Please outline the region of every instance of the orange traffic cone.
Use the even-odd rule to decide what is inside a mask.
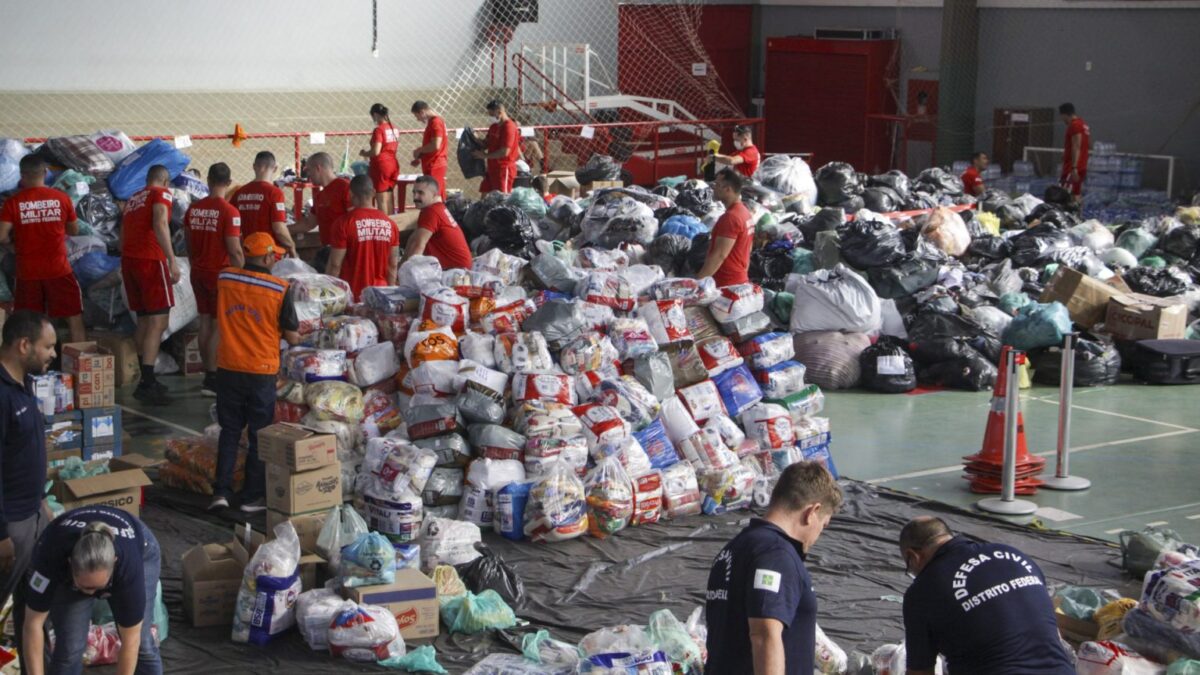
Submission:
[[[244,141],[248,139],[248,136],[243,129],[240,123],[235,124],[235,129],[232,135],[232,145],[235,147],[240,147]]]
[[[999,493],[1001,489],[1001,476],[1003,468],[1007,375],[1006,370],[1001,368],[995,385],[981,450],[978,454],[964,457],[966,477],[971,483],[971,491],[981,493]],[[1023,415],[1017,410],[1017,424],[1015,481],[1017,494],[1032,494],[1041,483],[1037,477],[1044,467],[1046,460],[1029,454],[1024,429]],[[1004,346],[1000,361],[1004,365],[1010,347]],[[1026,358],[1022,354],[1017,356],[1019,364]]]

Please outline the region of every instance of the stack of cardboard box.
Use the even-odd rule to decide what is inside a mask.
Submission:
[[[75,400],[76,408],[81,409],[111,407],[115,405],[115,358],[111,352],[101,347],[95,342],[68,343],[62,347],[62,369],[73,376],[75,387]]]
[[[1039,300],[1044,303],[1058,301],[1066,306],[1073,322],[1086,330],[1102,323],[1106,333],[1119,340],[1132,342],[1148,339],[1177,339],[1184,338],[1187,326],[1188,307],[1185,297],[1159,298],[1133,292],[1118,276],[1105,281],[1097,280],[1071,268],[1061,267],[1047,285]]]
[[[260,459],[265,463],[267,502],[267,524],[268,534],[278,523],[288,520],[293,522],[301,539],[302,548],[315,551],[315,541],[325,514],[329,509],[342,503],[341,470],[337,455],[337,437],[295,424],[279,423],[262,429],[258,436],[258,451]]]

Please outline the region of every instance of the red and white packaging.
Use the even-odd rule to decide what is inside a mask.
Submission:
[[[457,394],[460,387],[456,384],[456,379],[460,366],[460,361],[429,361],[419,365],[411,371],[410,380],[414,395],[422,395],[432,398],[448,398]]]
[[[499,289],[504,287],[503,281],[498,277],[490,273],[472,270],[456,269],[443,271],[442,283],[451,288],[460,296],[469,299],[494,297]]]
[[[710,379],[681,389],[676,393],[695,422],[702,423],[715,415],[725,413],[723,402],[715,383]]]
[[[630,435],[631,431],[630,425],[620,416],[618,411],[614,408],[597,404],[589,404],[575,408],[574,412],[582,422],[584,434],[588,440],[589,449],[594,449],[600,445],[617,443]]]
[[[571,405],[575,403],[575,393],[572,383],[572,379],[569,375],[553,373],[518,373],[513,376],[512,385],[512,394],[515,401],[543,400],[552,401],[564,404]]]
[[[698,470],[721,469],[727,467],[736,462],[736,456],[721,442],[719,434],[713,430],[703,428],[700,432],[682,441],[677,448],[682,454],[684,458]]]
[[[638,311],[640,317],[645,320],[651,334],[659,346],[692,339],[682,301],[678,299],[648,301],[639,306]]]
[[[663,476],[658,470],[632,478],[634,504],[633,513],[629,521],[629,525],[640,525],[654,523],[660,521],[663,504]]]
[[[580,282],[577,288],[577,295],[587,302],[611,307],[619,310],[628,311],[634,308],[636,297],[628,280],[619,273],[611,272],[593,271],[584,279]]]
[[[448,327],[458,335],[465,330],[468,310],[468,301],[446,286],[429,291],[422,291],[421,296],[419,314],[422,320],[432,321],[435,325]]]
[[[759,402],[742,413],[741,419],[748,439],[756,442],[762,447],[772,449],[782,449],[794,444],[794,431],[790,412],[785,408],[777,404]]]
[[[659,416],[670,440],[673,444],[677,444],[694,434],[699,432],[700,428],[687,410],[682,401],[676,397],[672,397],[663,401]]]
[[[536,310],[536,305],[530,299],[523,299],[495,308],[481,319],[480,326],[484,332],[493,335],[505,333],[515,333],[520,332],[523,321]]]
[[[723,414],[711,417],[704,425],[706,429],[711,428],[717,432],[725,446],[729,448],[737,448],[746,440],[746,436],[744,432],[729,416]]]
[[[697,351],[705,368],[712,378],[730,369],[743,365],[744,360],[731,341],[723,336],[704,338],[696,344]]]
[[[663,503],[668,518],[676,518],[700,514],[702,509],[702,501],[696,469],[689,462],[679,462],[667,468],[662,471]]]
[[[764,305],[764,295],[761,287],[756,284],[748,283],[724,287],[720,289],[718,296],[709,306],[713,318],[720,323],[726,323],[738,320],[762,310]]]

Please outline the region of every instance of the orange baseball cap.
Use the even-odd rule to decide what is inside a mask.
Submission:
[[[243,244],[244,249],[247,255],[251,257],[259,257],[277,253],[274,239],[270,234],[263,232],[258,232],[250,235],[245,238]]]

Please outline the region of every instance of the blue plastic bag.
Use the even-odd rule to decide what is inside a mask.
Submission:
[[[1065,334],[1071,332],[1072,324],[1067,308],[1061,303],[1053,302],[1048,304],[1034,303],[1021,308],[1004,333],[1002,342],[1020,350],[1026,350],[1061,345]]]
[[[653,422],[640,431],[632,433],[633,435],[649,457],[651,466],[660,470],[665,469],[679,461],[679,456],[668,436],[661,418],[656,418]]]
[[[424,645],[412,650],[403,656],[392,656],[387,659],[378,661],[377,665],[388,668],[407,671],[411,673],[427,672],[442,675],[449,673],[436,661],[435,647],[429,645]]]
[[[205,198],[209,195],[209,189],[206,183],[199,178],[188,173],[181,173],[170,182],[172,186],[183,190],[188,193],[192,200],[197,200]]]
[[[73,263],[72,268],[81,286],[85,289],[120,268],[120,257],[108,256],[105,252],[92,251],[81,256]]]
[[[344,586],[349,587],[390,584],[394,582],[395,574],[395,549],[388,538],[376,532],[371,532],[358,536],[352,544],[342,547],[339,572]]]
[[[683,215],[675,215],[668,218],[663,224],[659,231],[658,235],[671,234],[680,235],[692,239],[699,234],[708,231],[701,221],[693,216]]]
[[[146,176],[151,166],[160,164],[166,167],[172,180],[180,175],[190,162],[190,158],[162,139],[155,139],[141,146],[122,160],[107,180],[110,192],[117,200],[127,200],[134,194],[145,187]]]
[[[532,483],[528,482],[514,482],[506,485],[496,491],[495,504],[496,511],[493,523],[496,531],[507,539],[518,541],[525,539],[524,530],[524,514]]]
[[[742,412],[763,399],[763,394],[750,369],[743,364],[722,373],[713,378],[727,413],[731,417],[738,417]]]

